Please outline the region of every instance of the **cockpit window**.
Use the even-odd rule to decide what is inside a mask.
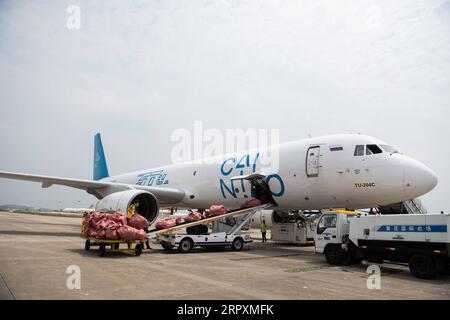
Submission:
[[[364,152],[365,146],[363,145],[356,145],[355,149],[354,156],[364,156]]]
[[[321,217],[319,222],[317,226],[317,234],[322,234],[326,229],[331,228],[336,228],[337,216],[336,214],[326,214]]]
[[[387,145],[380,145],[380,146],[385,152],[393,154],[394,153],[398,153],[398,152],[394,147]]]
[[[377,145],[373,144],[371,145],[367,145],[366,152],[367,155],[378,154],[382,153],[383,152]]]

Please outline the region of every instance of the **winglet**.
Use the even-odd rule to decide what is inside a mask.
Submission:
[[[95,180],[99,180],[109,176],[109,174],[103,147],[100,133],[95,134],[94,143],[94,156],[93,179]]]

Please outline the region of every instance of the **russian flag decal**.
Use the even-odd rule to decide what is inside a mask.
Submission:
[[[342,151],[344,150],[343,146],[339,145],[334,145],[336,146],[330,146],[330,150],[331,152],[338,151]]]

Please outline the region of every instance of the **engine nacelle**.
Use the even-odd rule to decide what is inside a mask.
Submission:
[[[141,190],[127,190],[110,194],[97,202],[95,209],[96,211],[107,212],[113,211],[122,213],[126,215],[131,204],[139,203],[136,212],[143,216],[152,224],[158,217],[159,213],[159,203],[156,197],[152,193]]]

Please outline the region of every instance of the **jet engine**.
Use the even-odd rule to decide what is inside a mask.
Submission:
[[[98,201],[95,207],[96,211],[106,212],[110,212],[112,211],[127,214],[129,207],[133,204],[137,204],[136,212],[143,216],[151,223],[157,219],[159,214],[159,203],[156,197],[152,193],[145,191],[132,189],[134,190],[130,190],[115,192],[110,194]]]

